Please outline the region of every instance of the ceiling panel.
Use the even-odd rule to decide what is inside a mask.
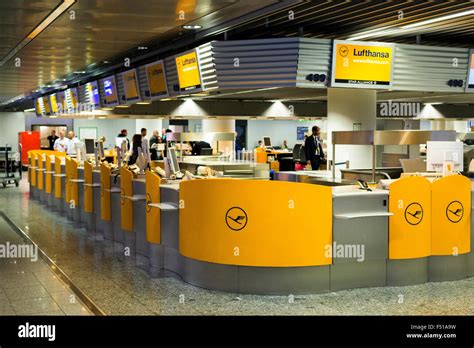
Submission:
[[[178,36],[182,25],[190,22],[202,20],[213,23],[229,19],[243,11],[248,12],[275,2],[265,0],[250,6],[251,1],[222,0],[79,0],[72,7],[15,56],[21,58],[21,68],[15,67],[13,58],[0,68],[0,102],[21,94],[78,70],[82,70],[93,63],[101,63],[121,53],[136,50],[144,43],[156,42],[175,30]],[[12,49],[62,1],[55,0],[30,1],[11,0],[0,2],[0,60]],[[70,17],[69,10],[75,11],[75,18]]]

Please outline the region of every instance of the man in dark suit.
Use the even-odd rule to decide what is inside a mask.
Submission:
[[[324,159],[324,155],[322,145],[320,138],[320,128],[317,126],[312,126],[312,135],[306,138],[305,143],[305,152],[308,165],[311,164],[312,170],[318,170],[322,160]]]

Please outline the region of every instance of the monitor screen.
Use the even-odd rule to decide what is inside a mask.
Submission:
[[[87,155],[88,154],[94,154],[94,144],[95,140],[93,139],[84,139],[84,141]]]
[[[263,138],[263,142],[265,147],[271,147],[272,145],[271,146],[271,141],[270,137],[266,136],[264,137]]]
[[[137,74],[135,69],[133,69],[122,73],[122,78],[125,91],[125,98],[127,102],[139,100],[140,99],[140,95],[139,90],[137,79]]]
[[[168,93],[166,79],[166,75],[163,61],[159,59],[159,61],[146,65],[146,71],[150,96],[151,98],[168,96]]]
[[[102,79],[103,83],[103,89],[105,98],[104,99],[104,104],[109,105],[114,105],[118,104],[118,95],[117,91],[116,86],[115,76],[112,76]]]
[[[179,165],[176,154],[175,149],[171,148],[168,148],[168,159],[170,164],[171,170],[173,174],[179,172],[180,170]]]
[[[179,87],[181,92],[192,90],[201,89],[201,79],[200,75],[198,59],[196,50],[192,50],[175,58],[177,71],[178,73]]]

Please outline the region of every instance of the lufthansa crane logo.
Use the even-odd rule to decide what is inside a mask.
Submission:
[[[414,203],[409,204],[405,210],[405,220],[411,225],[417,225],[422,221],[423,217],[423,210],[422,206],[418,203],[414,202]]]
[[[464,213],[464,211],[462,203],[458,201],[453,201],[447,206],[446,211],[446,215],[449,221],[453,223],[457,223],[461,221],[463,217]]]
[[[348,47],[346,46],[342,46],[339,48],[339,52],[340,56],[345,57],[348,55],[349,51]]]
[[[231,230],[235,231],[239,231],[246,227],[248,219],[246,212],[242,209],[238,207],[231,207],[226,213],[225,217],[225,221],[227,225]]]

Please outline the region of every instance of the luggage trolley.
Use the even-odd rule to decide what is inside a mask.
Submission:
[[[18,188],[21,177],[21,161],[20,163],[21,156],[20,152],[20,157],[15,159],[15,157],[18,157],[18,153],[11,153],[12,148],[7,143],[4,147],[0,147],[0,182],[4,188],[9,184],[15,184]]]

